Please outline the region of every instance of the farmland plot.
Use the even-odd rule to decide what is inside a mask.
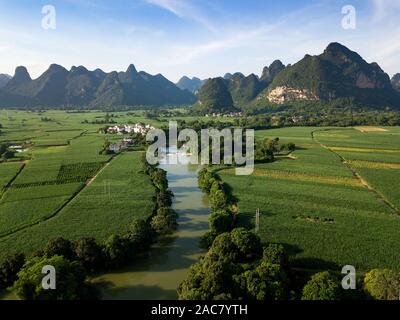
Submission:
[[[318,141],[325,143],[330,140],[334,146],[373,149],[377,148],[396,149],[397,142],[390,143],[393,136],[376,137],[362,141],[359,135],[368,134],[390,134],[391,131],[362,133],[353,129],[347,130],[321,131],[322,136],[317,135],[318,140],[313,140],[310,135],[314,128],[288,128],[256,132],[259,137],[278,137],[286,142],[290,141],[301,147],[293,153],[293,159],[281,159],[271,164],[257,164],[253,176],[235,176],[233,171],[228,169],[217,171],[238,202],[240,212],[238,217],[240,225],[254,227],[256,210],[260,209],[261,213],[259,229],[259,233],[264,242],[284,243],[291,253],[295,265],[304,268],[340,270],[342,265],[351,264],[362,270],[378,267],[390,267],[399,270],[400,246],[400,217],[371,191],[367,189],[344,163],[338,155],[319,145]],[[394,189],[399,178],[389,179],[391,169],[365,169],[369,170],[384,170],[388,176],[380,176],[382,192],[389,192],[383,188]],[[355,131],[355,140],[349,140]]]

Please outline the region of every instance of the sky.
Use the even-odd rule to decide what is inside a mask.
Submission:
[[[400,70],[400,0],[202,0],[0,0],[0,73],[14,74],[15,67],[25,65],[33,78],[40,76],[53,62],[68,68],[74,65],[83,65],[91,70],[100,68],[107,72],[114,71],[125,71],[131,62],[140,70],[155,74],[160,73],[175,82],[183,75],[205,79],[236,72],[261,74],[263,67],[279,59],[285,64],[294,64],[306,54],[320,54],[330,42],[340,42],[358,53],[369,62],[376,62],[391,76]],[[55,8],[55,19],[48,12],[42,10],[47,4]],[[355,15],[350,15],[342,8],[349,5],[355,9]],[[352,23],[353,28],[343,27],[343,20]]]

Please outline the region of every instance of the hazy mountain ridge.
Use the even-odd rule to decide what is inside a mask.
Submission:
[[[190,78],[186,76],[184,76],[176,83],[177,87],[178,87],[183,90],[188,90],[194,94],[197,94],[200,89],[205,83],[208,80],[202,80],[196,77]]]
[[[307,55],[297,63],[285,66],[280,60],[276,60],[268,66],[264,67],[260,76],[253,74],[246,76],[239,72],[227,73],[222,77],[205,80],[183,76],[176,85],[160,74],[152,75],[142,71],[138,72],[132,63],[125,72],[115,72],[106,73],[99,69],[91,71],[82,66],[74,67],[69,71],[61,66],[53,64],[38,78],[33,80],[25,67],[17,67],[13,78],[5,77],[6,84],[0,90],[0,107],[28,108],[33,107],[80,107],[101,109],[110,107],[135,106],[193,105],[197,102],[196,109],[206,111],[231,110],[275,107],[300,102],[315,102],[330,103],[334,101],[348,101],[352,104],[377,109],[387,107],[400,110],[400,73],[391,78],[383,71],[377,63],[368,63],[357,53],[338,43],[330,43],[321,55]]]
[[[99,69],[91,71],[82,66],[72,67],[70,71],[59,65],[53,64],[38,78],[33,80],[25,67],[17,67],[14,75],[0,91],[0,106],[5,107],[27,108],[39,106],[44,107],[64,107],[71,106],[101,108],[103,107],[145,105],[151,106],[174,105],[186,105],[193,104],[196,100],[195,96],[187,90],[181,90],[173,83],[159,74],[154,76],[142,71],[138,73],[134,65],[130,65],[126,72],[116,72],[106,73]]]
[[[394,75],[391,80],[391,83],[394,89],[400,92],[400,73],[398,73]]]
[[[10,75],[4,74],[0,74],[0,88],[4,87],[9,81],[12,77]]]

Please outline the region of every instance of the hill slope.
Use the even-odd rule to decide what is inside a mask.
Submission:
[[[395,105],[398,100],[398,96],[392,87],[389,76],[375,63],[368,63],[358,54],[338,43],[331,43],[321,55],[315,56],[306,55],[302,60],[279,73],[268,87],[257,99],[279,104],[296,101],[331,101],[340,98],[348,98],[363,104],[370,105]]]

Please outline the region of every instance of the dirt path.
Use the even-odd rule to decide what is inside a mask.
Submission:
[[[14,176],[5,186],[1,191],[0,194],[0,203],[4,195],[8,190],[12,184],[17,178],[23,170],[25,168],[26,164],[24,161],[21,166],[17,172]]]
[[[399,215],[400,215],[400,209],[398,208],[393,204],[381,193],[369,184],[367,180],[366,180],[357,172],[355,168],[350,165],[345,158],[335,151],[331,149],[323,144],[318,140],[315,138],[314,133],[320,130],[316,130],[311,132],[312,139],[317,143],[323,148],[329,151],[338,157],[341,161],[344,166],[352,172],[353,176],[359,180],[362,185],[366,188],[372,193],[373,193],[376,198],[382,202],[387,206],[395,213]],[[324,129],[324,131],[330,130],[332,129]]]

